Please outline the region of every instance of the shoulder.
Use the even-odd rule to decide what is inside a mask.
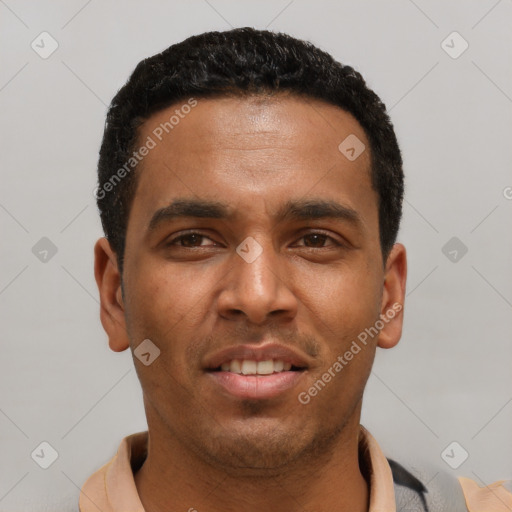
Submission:
[[[434,467],[406,467],[391,459],[387,459],[392,471],[394,484],[397,509],[412,512],[508,512],[512,509],[512,493],[503,480],[487,486],[481,486],[476,482],[467,478],[458,478],[452,474]]]

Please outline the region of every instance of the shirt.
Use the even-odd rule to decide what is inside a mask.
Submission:
[[[134,474],[142,465],[147,455],[148,431],[142,431],[123,438],[115,456],[87,479],[81,490],[79,501],[79,512],[144,512],[135,483]],[[395,490],[400,488],[395,486],[390,465],[373,436],[361,425],[359,439],[359,456],[362,472],[369,486],[369,512],[396,512]],[[482,487],[472,480],[460,477],[459,482],[463,492],[468,512],[512,512],[512,493],[505,488],[502,481]]]

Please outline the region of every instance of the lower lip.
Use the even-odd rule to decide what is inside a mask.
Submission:
[[[303,371],[287,371],[265,375],[245,375],[222,371],[215,371],[208,374],[223,388],[232,396],[242,399],[271,399],[295,387],[302,376]]]

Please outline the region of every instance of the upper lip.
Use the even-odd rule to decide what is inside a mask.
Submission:
[[[264,361],[273,359],[291,363],[294,367],[304,368],[308,368],[307,357],[301,354],[294,349],[274,343],[268,343],[260,345],[239,345],[227,348],[215,353],[206,359],[205,368],[211,370],[220,367],[223,363],[227,363],[233,360],[247,360]]]

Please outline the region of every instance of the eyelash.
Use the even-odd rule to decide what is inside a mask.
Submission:
[[[197,231],[191,231],[180,235],[168,241],[165,245],[167,247],[174,246],[178,242],[192,235],[196,235],[202,238],[207,238],[211,240],[209,236]],[[316,231],[303,234],[299,239],[299,240],[308,236],[320,235],[325,237],[333,242],[335,246],[341,247],[345,247],[344,244],[338,241],[328,234],[321,231]],[[328,247],[311,247],[301,246],[310,249],[324,249]],[[185,249],[190,249],[190,247],[179,246],[180,248]],[[200,245],[192,248],[197,248],[201,247]]]

